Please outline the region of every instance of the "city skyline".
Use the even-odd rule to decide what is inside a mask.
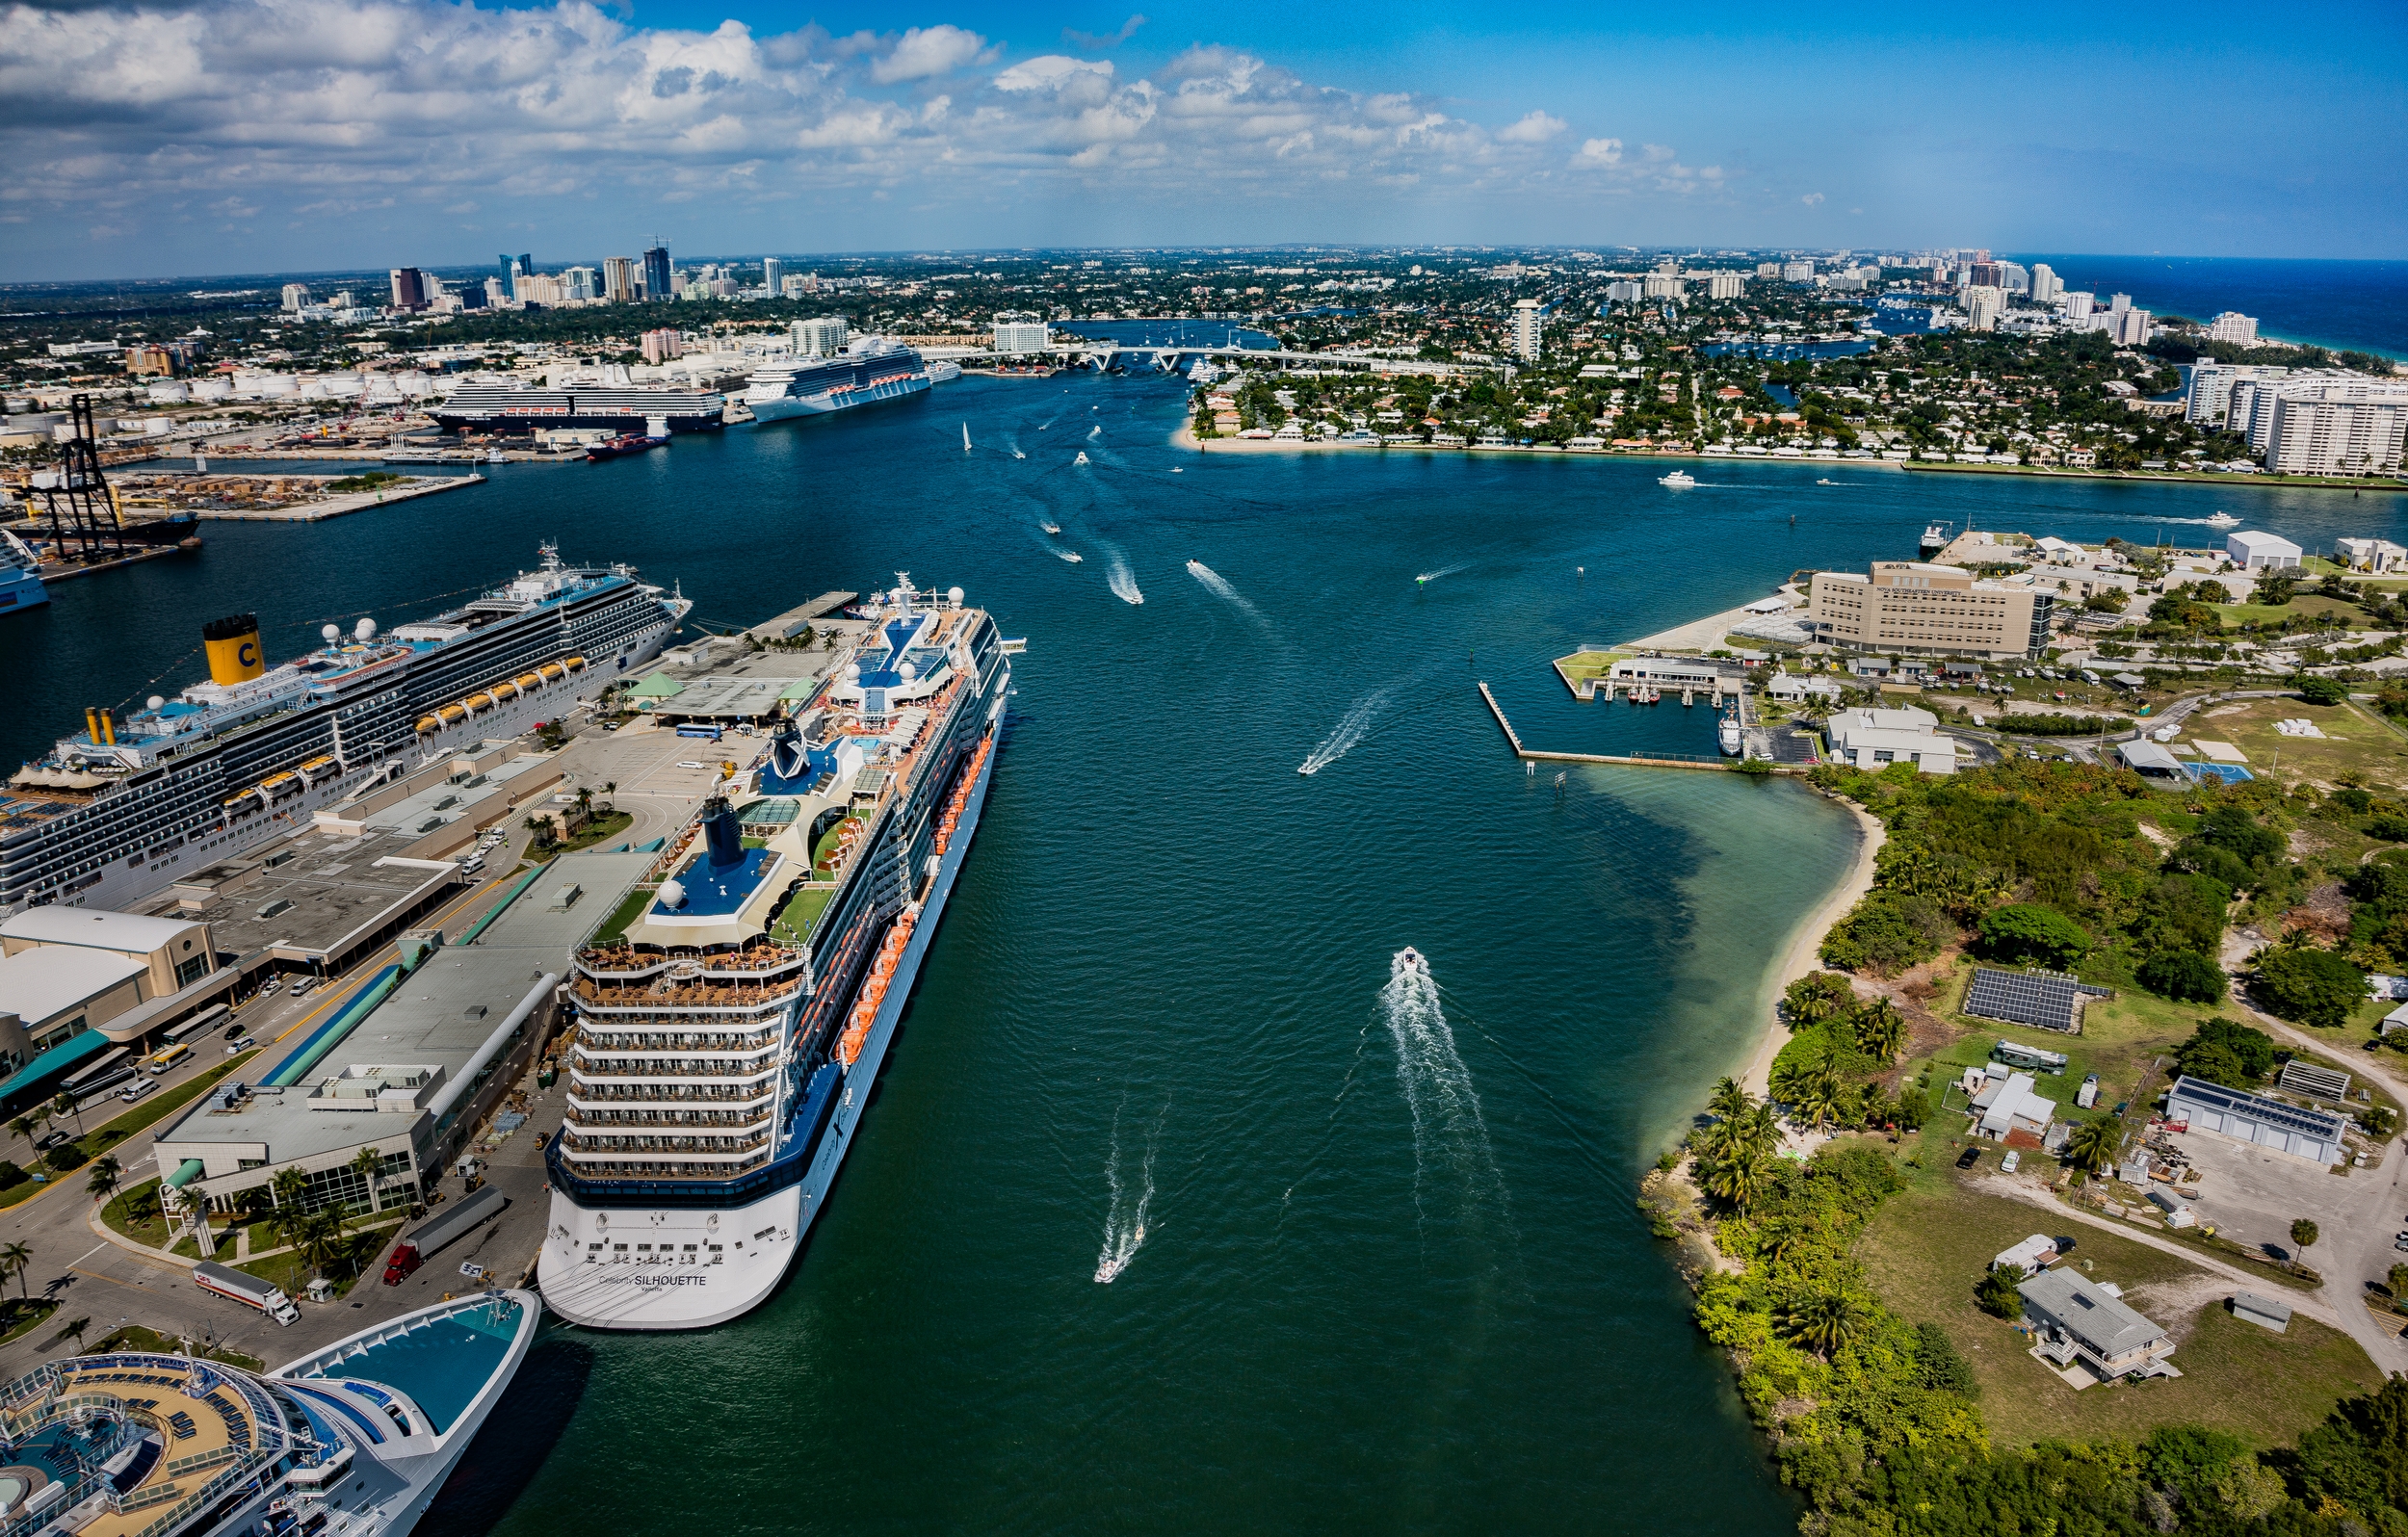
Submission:
[[[213,8],[13,6],[0,21],[14,183],[0,209],[0,277],[14,280],[382,267],[472,265],[502,247],[632,251],[658,228],[691,250],[810,250],[1265,243],[1796,246],[1826,248],[1946,246],[2216,255],[2371,257],[2396,254],[2408,230],[2398,156],[2363,153],[2396,131],[2407,27],[2395,11],[2366,5],[2300,19],[2272,40],[2228,7],[2144,10],[2096,38],[2084,13],[2035,9],[2009,34],[1877,8],[1825,18],[1692,6],[1609,25],[1547,5],[1495,22],[1413,7],[1370,29],[1322,15],[1260,19],[1193,8],[1107,17],[1020,5],[960,4],[872,31],[886,15],[831,13],[800,29],[763,7],[693,2],[615,14],[574,3],[506,11],[403,1],[308,9],[245,0]],[[2220,100],[2250,104],[2229,134],[2195,131]]]

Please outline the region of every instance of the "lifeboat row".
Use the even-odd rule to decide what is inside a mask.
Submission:
[[[574,656],[560,662],[543,664],[538,669],[489,687],[444,706],[419,718],[414,729],[421,736],[432,736],[495,709],[501,705],[585,671],[589,664],[584,656]]]
[[[860,992],[837,1045],[835,1057],[848,1071],[860,1055],[884,997],[895,977],[902,952],[908,942],[917,918],[917,908],[906,908],[890,927],[871,964],[870,974]]]
[[[991,734],[982,738],[979,747],[961,775],[960,781],[948,802],[934,837],[934,852],[940,856],[945,853],[974,786],[993,744],[993,738]]]

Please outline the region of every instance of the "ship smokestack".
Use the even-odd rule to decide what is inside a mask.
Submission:
[[[706,801],[702,811],[702,820],[707,836],[709,864],[715,869],[724,869],[740,864],[744,857],[740,821],[730,802],[723,796],[715,795]]]
[[[211,621],[201,628],[213,683],[230,687],[261,676],[267,671],[259,639],[259,627],[255,613],[244,613]]]
[[[97,713],[103,744],[115,745],[114,726],[111,710],[104,708]]]
[[[96,708],[87,706],[88,740],[97,745],[101,741],[101,735]]]

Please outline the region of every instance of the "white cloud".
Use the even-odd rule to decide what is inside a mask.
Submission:
[[[1819,192],[1801,195],[1800,202],[1809,207],[1819,205],[1825,200],[1823,194]]]
[[[1551,117],[1543,111],[1533,110],[1516,122],[1498,132],[1496,137],[1500,142],[1518,143],[1543,143],[1560,135],[1568,126],[1565,120]]]
[[[977,60],[986,48],[986,39],[978,34],[947,24],[907,30],[887,56],[874,64],[870,72],[874,84],[888,84],[942,76]]]
[[[1574,159],[1574,165],[1607,167],[1618,165],[1623,159],[1625,146],[1622,140],[1615,138],[1587,139]]]
[[[1031,59],[1003,70],[993,79],[996,88],[1008,91],[1053,91],[1089,76],[1108,81],[1114,75],[1114,66],[1108,61],[1086,61],[1060,55],[1045,55]]]

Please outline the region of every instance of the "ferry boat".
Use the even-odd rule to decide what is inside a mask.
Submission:
[[[1678,489],[1694,487],[1698,483],[1693,476],[1685,471],[1676,469],[1659,478],[1659,483],[1666,487]]]
[[[655,867],[659,881],[621,926],[599,933],[574,957],[562,1132],[544,1151],[552,1202],[537,1282],[553,1312],[590,1328],[653,1331],[703,1328],[738,1317],[766,1299],[789,1269],[826,1201],[979,822],[992,775],[1011,681],[1008,648],[987,612],[964,606],[961,590],[922,595],[903,572],[868,633],[798,718],[781,725],[760,759],[706,802]]]
[[[39,573],[39,562],[32,551],[13,533],[0,530],[0,612],[30,608],[47,603],[49,596]]]
[[[627,669],[652,660],[691,609],[691,601],[640,581],[633,566],[571,567],[547,544],[537,568],[455,609],[383,632],[364,618],[350,632],[326,624],[322,647],[269,667],[255,614],[236,615],[202,627],[211,678],[118,719],[111,710],[88,710],[85,734],[61,739],[41,761],[25,765],[0,788],[0,917],[34,904],[128,908],[190,869],[232,859],[308,825],[315,811],[365,795],[417,768],[486,740],[509,740],[566,715]]]
[[[853,342],[842,355],[772,365],[750,375],[743,400],[760,422],[833,413],[925,393],[931,385],[930,372],[915,351],[877,337],[864,337]]]
[[[255,1373],[189,1355],[133,1351],[89,1354],[42,1363],[0,1388],[6,1467],[0,1470],[0,1518],[11,1531],[55,1537],[403,1537],[411,1532],[478,1434],[522,1363],[538,1330],[540,1300],[521,1290],[491,1290],[409,1313],[269,1373]]]

